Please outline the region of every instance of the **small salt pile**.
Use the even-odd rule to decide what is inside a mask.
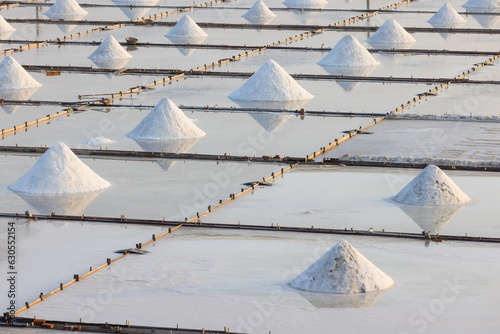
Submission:
[[[346,35],[333,47],[327,55],[318,62],[319,65],[326,66],[349,67],[363,67],[376,66],[380,64],[361,43],[351,35]]]
[[[110,35],[104,39],[100,45],[88,58],[94,60],[99,60],[120,59],[129,59],[134,57],[128,53],[117,41],[112,35]]]
[[[433,165],[429,165],[421,172],[396,195],[393,199],[394,201],[406,204],[424,206],[462,205],[472,200],[437,166]]]
[[[265,18],[273,18],[277,16],[268,8],[268,7],[264,2],[263,0],[257,0],[251,8],[244,14],[241,16],[243,17],[250,20]]]
[[[460,26],[466,22],[449,3],[445,3],[427,22],[431,24],[434,28],[455,28]]]
[[[38,194],[71,194],[98,191],[109,187],[110,183],[102,178],[94,172],[75,155],[66,144],[60,142],[55,144],[40,157],[33,167],[29,170],[15,182],[8,187],[11,191],[19,193]]]
[[[284,101],[307,100],[312,99],[313,95],[308,92],[299,85],[282,67],[272,60],[267,60],[265,64],[246,81],[241,87],[234,91],[228,96],[231,100],[238,101]]]
[[[184,15],[178,22],[165,36],[170,38],[171,36],[176,38],[180,37],[185,38],[187,37],[192,38],[198,38],[207,37],[208,35],[197,25],[195,21],[191,19],[188,15]]]
[[[167,98],[163,98],[139,124],[130,132],[125,135],[135,140],[149,140],[154,141],[184,139],[197,138],[205,136],[205,132],[198,128],[172,101]]]
[[[30,89],[41,87],[41,84],[36,81],[15,59],[8,55],[0,64],[0,90]]]
[[[1,15],[0,17],[0,33],[8,32],[12,32],[16,30],[16,29],[11,26]]]
[[[368,43],[373,44],[380,44],[389,46],[392,45],[410,45],[417,41],[398,23],[398,22],[391,18],[389,18],[367,41]]]
[[[288,283],[294,288],[310,292],[323,293],[348,294],[373,292],[383,290],[392,286],[394,282],[391,278],[379,269],[354,248],[349,242],[344,240],[340,242],[327,252],[302,273]]]
[[[283,3],[286,7],[290,8],[301,9],[320,9],[326,6],[329,3],[325,0],[285,0]]]
[[[43,14],[51,18],[59,18],[74,17],[78,16],[87,15],[88,12],[81,8],[78,3],[74,0],[58,0],[49,8],[50,9]]]
[[[473,8],[490,9],[500,8],[500,1],[498,0],[468,0],[462,7],[469,9],[469,8]]]

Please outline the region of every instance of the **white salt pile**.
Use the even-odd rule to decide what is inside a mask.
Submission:
[[[302,273],[289,282],[292,287],[311,292],[344,294],[363,293],[379,291],[390,287],[395,283],[392,279],[373,264],[360,253],[348,242],[344,240],[340,242],[327,252]]]
[[[391,18],[390,18],[366,41],[372,44],[387,44],[385,45],[410,44],[417,42],[398,22]]]
[[[100,45],[88,58],[93,60],[98,59],[129,59],[134,57],[128,53],[117,41],[112,35],[110,35],[104,39]]]
[[[44,14],[49,17],[54,18],[60,18],[76,16],[87,15],[88,12],[81,8],[78,3],[74,0],[57,0]]]
[[[396,195],[393,200],[401,203],[413,205],[428,206],[459,205],[465,204],[471,200],[440,168],[434,165],[429,165],[421,172]]]
[[[457,27],[461,25],[467,21],[462,18],[452,6],[447,2],[426,22],[430,23],[433,27],[440,28],[452,28]]]
[[[165,36],[170,38],[171,37],[183,37],[198,38],[207,37],[208,35],[197,25],[195,21],[191,19],[188,15],[184,15],[178,22]]]
[[[1,15],[0,18],[0,32],[12,32],[16,30],[16,29],[11,26]]]
[[[163,98],[139,124],[130,132],[125,135],[135,140],[160,140],[183,139],[197,138],[205,136],[205,132],[198,128],[172,101],[167,98]]]
[[[308,92],[299,85],[282,67],[272,60],[268,60],[265,64],[246,81],[241,87],[234,91],[228,96],[231,100],[240,101],[284,101],[307,100],[312,99],[313,95]]]
[[[98,137],[95,137],[85,141],[80,142],[85,145],[94,146],[108,145],[114,143],[115,143],[115,141],[102,136]]]
[[[251,8],[244,14],[241,16],[247,19],[272,18],[276,17],[276,16],[267,6],[264,2],[263,0],[257,0]]]
[[[40,194],[69,194],[89,192],[101,190],[109,187],[110,183],[102,178],[94,172],[75,155],[66,144],[60,142],[55,144],[40,157],[33,167],[29,170],[15,182],[8,187],[11,191],[19,193]]]
[[[8,55],[0,64],[0,90],[28,89],[37,88],[42,85],[36,81],[15,59]]]
[[[301,8],[308,9],[320,9],[324,7],[328,4],[328,2],[324,0],[286,0],[282,3],[287,7],[290,8],[303,9]]]
[[[380,64],[361,43],[351,35],[346,35],[333,47],[327,55],[318,62],[319,65],[326,66],[357,67],[375,66]]]
[[[500,0],[469,0],[461,7],[468,8],[478,8],[489,9],[500,8]]]

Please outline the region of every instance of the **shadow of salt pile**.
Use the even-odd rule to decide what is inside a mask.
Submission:
[[[131,20],[136,20],[146,16],[146,14],[152,9],[150,8],[133,7],[138,5],[147,6],[153,6],[157,4],[160,0],[111,0],[115,5],[120,6],[128,6],[126,7],[117,7]]]
[[[7,90],[0,90],[0,99],[7,100],[27,101],[40,87],[36,87],[34,88],[23,89]],[[2,107],[4,111],[10,114],[15,112],[21,105],[16,104],[8,105],[4,104]]]
[[[399,208],[414,221],[423,231],[428,232],[432,235],[439,233],[463,208],[463,206],[447,206],[427,207],[404,205]]]
[[[161,141],[145,140],[141,140],[133,139],[144,151],[151,152],[183,153],[187,152],[202,138],[179,139]],[[159,166],[164,170],[167,171],[176,164],[177,161],[169,159],[161,159],[156,161]]]
[[[339,294],[335,295],[329,294],[309,293],[300,291],[299,294],[304,298],[312,305],[316,308],[371,308],[383,297],[383,293],[367,293],[361,294],[343,295]]]
[[[22,198],[26,203],[36,210],[36,213],[43,214],[48,214],[55,213],[61,215],[80,215],[87,206],[101,194],[105,190],[100,190],[98,191],[75,194],[32,194],[13,192],[18,196]]]

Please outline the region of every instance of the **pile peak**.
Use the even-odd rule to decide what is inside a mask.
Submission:
[[[128,59],[133,58],[117,41],[112,35],[110,35],[104,39],[100,45],[88,58],[91,59]]]
[[[130,132],[125,135],[135,140],[149,140],[153,141],[172,140],[197,138],[205,136],[205,132],[200,129],[168,98],[163,98],[158,103],[144,119]]]
[[[325,0],[285,0],[283,3],[286,7],[290,8],[301,9],[320,9],[326,6],[329,3]]]
[[[389,18],[382,25],[367,41],[371,44],[384,44],[388,45],[407,44],[411,44],[417,41],[398,23],[398,22],[391,18]]]
[[[15,182],[8,187],[11,191],[19,193],[38,194],[71,194],[98,191],[109,187],[110,183],[103,179],[95,173],[76,156],[66,144],[59,142],[52,146],[43,154],[31,169],[30,169]]]
[[[354,67],[376,66],[380,64],[360,42],[357,39],[350,35],[346,35],[333,47],[327,55],[318,62],[319,65],[325,66]]]
[[[15,59],[8,55],[0,64],[0,90],[28,89],[38,88],[42,85],[36,81]]]
[[[500,1],[498,0],[469,0],[461,7],[468,8],[474,8],[491,9],[500,8]]]
[[[421,172],[396,195],[393,200],[401,203],[413,205],[428,206],[459,205],[465,204],[471,200],[440,168],[434,165],[429,165]]]
[[[428,21],[433,27],[440,28],[452,28],[457,27],[461,25],[466,22],[447,1]]]
[[[289,101],[308,100],[313,98],[313,95],[308,92],[304,89],[278,64],[272,60],[267,60],[265,64],[246,81],[241,87],[234,91],[228,96],[231,100],[238,101]]]
[[[16,29],[11,26],[3,17],[3,16],[0,15],[0,32],[12,32],[16,30]]]
[[[264,2],[263,0],[257,0],[254,4],[246,13],[241,16],[248,19],[263,18],[273,18],[277,16],[268,8],[268,7]]]
[[[311,292],[344,294],[363,293],[373,292],[383,290],[391,287],[394,283],[392,279],[373,264],[354,248],[349,242],[344,240],[340,242],[333,247],[301,274],[289,282],[292,287]]]
[[[165,36],[170,38],[171,37],[181,37],[200,38],[209,36],[196,24],[196,22],[187,15],[184,15],[178,22]]]
[[[88,12],[81,8],[78,3],[74,0],[57,0],[44,14],[49,17],[54,18],[74,17],[78,16],[87,15]]]

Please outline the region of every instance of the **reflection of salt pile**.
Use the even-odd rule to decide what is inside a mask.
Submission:
[[[63,18],[79,16],[88,14],[88,12],[81,8],[78,3],[74,0],[57,0],[44,14],[50,18]]]
[[[494,15],[500,13],[500,9],[488,9],[484,10],[477,8],[476,9],[472,8],[468,10],[472,17],[483,27],[488,29],[492,28],[497,24],[500,19],[500,15]],[[486,15],[483,13],[490,13],[493,15]],[[476,15],[473,14],[476,13]]]
[[[207,38],[205,37],[198,37],[200,38],[192,37],[168,37],[170,41],[174,44],[200,44]],[[185,47],[180,46],[176,48],[185,56],[188,56],[192,54],[196,49],[197,48]]]
[[[98,191],[88,192],[77,194],[37,194],[15,193],[32,207],[40,214],[47,214],[54,213],[62,215],[80,215],[87,206],[104,191],[103,190]]]
[[[251,117],[259,123],[267,132],[271,132],[276,130],[282,126],[283,124],[287,122],[292,115],[288,114],[280,114],[260,113],[249,113]]]
[[[189,139],[166,140],[162,141],[142,140],[135,140],[138,145],[145,151],[150,152],[156,152],[179,153],[185,153],[198,142],[200,138],[191,138]],[[170,169],[177,161],[170,159],[158,159],[157,163],[162,169],[166,171]]]
[[[429,165],[421,172],[393,198],[394,201],[406,204],[414,205],[427,206],[460,205],[467,203],[471,200],[441,169],[434,165]]]
[[[71,194],[98,191],[109,187],[110,183],[103,179],[95,173],[87,166],[72,152],[68,146],[63,143],[56,143],[40,157],[33,167],[29,170],[15,182],[9,186],[10,190],[17,193],[40,194]]]
[[[489,9],[500,8],[500,1],[498,0],[468,0],[462,7],[469,9],[470,8],[478,8]]]
[[[331,75],[336,75],[340,76],[340,75],[360,77],[364,77],[369,75],[377,66],[362,66],[354,67],[326,66],[320,65],[325,70]],[[341,80],[336,80],[337,84],[342,87],[346,91],[350,91],[354,90],[357,86],[361,84],[361,81]]]
[[[417,41],[400,25],[400,24],[390,17],[367,41],[369,43],[376,46],[381,47],[408,47]]]
[[[36,81],[15,59],[8,55],[0,64],[0,90],[7,90],[28,89],[37,88],[42,85]]]
[[[375,66],[380,64],[370,53],[370,52],[353,37],[350,35],[346,35],[333,47],[327,55],[318,62],[319,65],[328,66],[356,67]]]
[[[5,101],[11,100],[20,101],[27,100],[40,88],[36,87],[36,88],[21,89],[9,90],[0,90],[0,99],[7,100]],[[5,104],[1,107],[8,113],[12,113],[16,111],[20,106],[19,104]]]
[[[0,18],[0,33],[11,32],[15,31],[16,29],[11,26],[1,15]]]
[[[254,4],[246,13],[241,16],[251,23],[258,24],[264,24],[268,23],[277,16],[271,11],[269,9],[263,0],[257,0]]]
[[[313,95],[308,92],[304,89],[280,66],[274,60],[268,60],[265,64],[244,83],[241,87],[234,91],[228,96],[231,100],[238,101],[287,101],[308,100],[313,98]]]
[[[69,33],[77,26],[74,24],[56,24],[57,27],[64,33]],[[66,20],[74,21],[78,21],[80,20],[86,16],[86,14],[82,14],[84,15],[67,16],[63,18]],[[53,17],[53,19],[62,19],[59,17]]]
[[[92,60],[98,67],[103,68],[110,68],[114,69],[123,67],[129,59],[133,58],[117,41],[112,35],[110,35],[104,39],[100,45],[88,58]]]
[[[429,232],[432,236],[438,233],[462,210],[463,206],[436,206],[432,207],[426,206],[416,206],[404,205],[399,207],[404,212],[424,231]]]
[[[208,35],[197,25],[195,21],[191,19],[188,15],[184,15],[178,22],[165,36],[169,38],[171,37],[194,38],[198,38],[207,37]]]
[[[340,242],[327,252],[302,273],[290,281],[290,285],[295,288],[311,292],[332,293],[347,294],[372,292],[386,289],[392,286],[394,283],[392,279],[373,264],[360,253],[348,242],[344,240]]]
[[[183,139],[197,138],[205,136],[205,132],[198,128],[172,101],[167,98],[163,98],[141,122],[130,132],[125,135],[135,140],[160,140]]]
[[[355,294],[347,295],[345,294],[333,295],[321,293],[317,293],[299,292],[302,297],[303,297],[316,308],[369,308],[373,306],[383,297],[383,293],[373,293]]]
[[[431,24],[434,28],[455,28],[460,26],[466,22],[449,3],[445,3],[437,12],[437,13],[430,18],[427,22]]]
[[[128,7],[119,7],[122,12],[131,20],[136,20],[145,16],[150,9],[151,8],[138,7],[140,8],[134,6],[152,6],[156,4],[160,0],[110,0],[116,5],[122,6],[125,5]]]
[[[286,7],[290,8],[303,9],[301,8],[310,9],[320,9],[324,7],[328,4],[328,2],[324,0],[286,0],[283,3]]]
[[[82,144],[94,147],[105,146],[109,145],[110,144],[115,143],[115,141],[102,136],[98,137],[95,137],[85,141],[82,141],[81,144]]]

